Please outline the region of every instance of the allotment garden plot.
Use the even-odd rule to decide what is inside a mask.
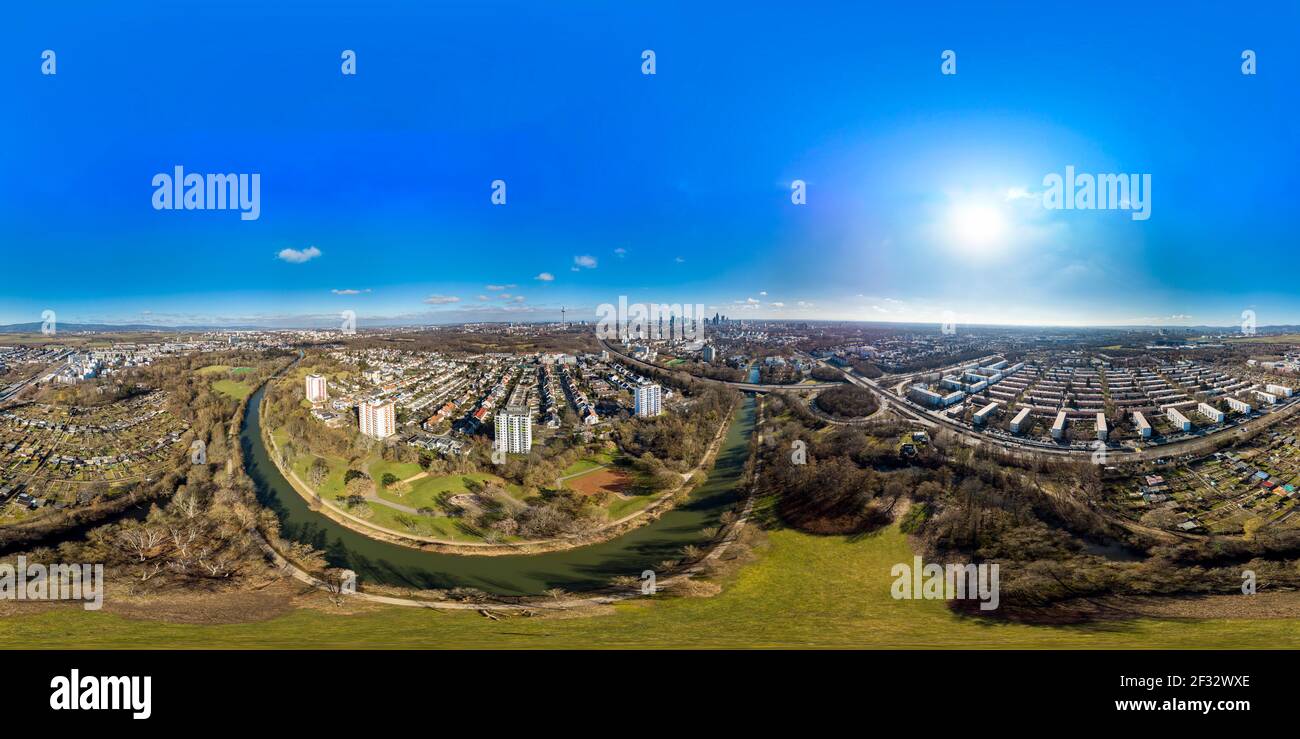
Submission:
[[[1122,513],[1127,517],[1157,527],[1188,532],[1233,535],[1272,526],[1294,527],[1300,525],[1300,455],[1295,429],[1271,431],[1233,449],[1164,467],[1151,474],[1140,475],[1118,486],[1117,499]]]
[[[44,506],[63,507],[89,503],[96,495],[111,494],[124,483],[146,480],[159,473],[175,454],[189,425],[165,409],[165,393],[158,391],[101,407],[89,407],[31,404],[0,411],[0,516],[17,517]]]

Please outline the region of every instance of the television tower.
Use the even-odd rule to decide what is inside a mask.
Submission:
[[[564,329],[565,327],[565,310],[564,306],[562,306],[561,311],[562,317],[561,324],[561,328]]]

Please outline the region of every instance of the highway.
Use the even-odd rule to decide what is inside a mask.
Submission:
[[[60,371],[67,367],[69,363],[65,358],[73,352],[69,351],[59,357],[57,362],[45,368],[22,381],[0,392],[0,404],[9,400],[38,379]]]

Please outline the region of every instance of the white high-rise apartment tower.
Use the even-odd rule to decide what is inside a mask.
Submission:
[[[647,384],[636,387],[634,394],[634,412],[637,417],[652,417],[660,415],[661,411],[662,387],[657,384]]]
[[[361,433],[376,439],[383,439],[395,434],[395,413],[393,401],[379,402],[362,401],[358,407],[358,418]]]
[[[495,449],[506,453],[517,454],[528,454],[531,449],[531,416],[527,407],[509,407],[497,413],[495,420]]]
[[[306,397],[309,402],[316,403],[323,402],[328,399],[327,386],[326,378],[322,375],[312,374],[306,377]]]

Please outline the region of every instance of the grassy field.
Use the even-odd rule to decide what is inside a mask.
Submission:
[[[588,471],[598,467],[612,464],[616,456],[615,452],[606,450],[578,460],[564,469],[561,474],[562,478]]]
[[[1224,340],[1231,343],[1295,343],[1300,342],[1300,334],[1294,333],[1285,333],[1283,334],[1255,335],[1232,337]]]
[[[184,647],[256,648],[341,647],[397,649],[438,647],[557,648],[873,647],[880,648],[1199,648],[1300,647],[1300,632],[1291,620],[1140,620],[1047,628],[956,617],[940,602],[891,599],[889,568],[896,562],[910,562],[912,553],[904,536],[894,527],[866,538],[814,537],[790,531],[773,531],[763,557],[730,579],[720,596],[696,599],[647,599],[620,606],[605,614],[562,619],[516,618],[495,622],[475,614],[386,607],[346,616],[306,608],[265,622],[233,625],[185,625],[129,620],[107,613],[70,608],[0,620],[0,645],[39,644],[69,648]]]
[[[503,486],[515,498],[523,497],[521,488],[489,473],[458,474],[420,477],[401,490],[396,486],[385,488],[380,483],[387,472],[403,481],[421,473],[417,464],[389,462],[374,456],[361,465],[375,482],[376,494],[380,499],[417,509],[428,507],[437,509],[435,502],[439,494],[446,492],[456,494],[469,492],[464,480],[471,478],[480,482],[494,482]],[[455,541],[474,542],[483,539],[466,531],[459,520],[440,515],[425,516],[404,512],[377,502],[369,502],[369,516],[362,516],[369,523],[401,533],[406,533]],[[322,457],[330,470],[316,492],[331,505],[341,507],[336,498],[345,493],[344,476],[348,469],[346,459]],[[305,454],[298,457],[293,466],[299,478],[310,485],[310,468],[316,456]],[[277,444],[284,444],[286,440],[283,430],[275,433]]]
[[[223,379],[212,382],[212,388],[217,392],[237,400],[242,400],[248,397],[254,389],[248,384],[227,379]]]
[[[381,498],[416,508],[433,507],[438,497],[445,492],[454,495],[470,492],[465,481],[471,479],[481,483],[494,483],[503,487],[517,499],[522,496],[522,489],[517,485],[508,483],[501,477],[487,473],[471,473],[423,477],[411,483],[405,492],[399,494],[392,489],[383,489],[378,493]]]
[[[236,374],[245,374],[253,370],[251,367],[235,367],[228,365],[210,365],[199,369],[195,371],[201,375],[210,375],[227,373],[232,372]]]

